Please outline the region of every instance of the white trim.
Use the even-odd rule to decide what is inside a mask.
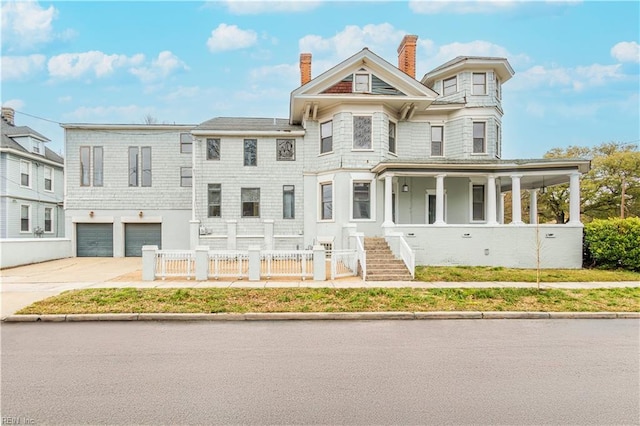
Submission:
[[[350,173],[349,196],[349,217],[351,222],[376,222],[376,200],[377,186],[376,175],[372,173]],[[369,198],[370,218],[354,218],[353,215],[354,201],[353,197],[354,193],[354,183],[369,183]]]
[[[435,223],[435,219],[433,224],[429,222],[429,195],[437,196],[437,189],[427,189],[425,192],[425,224],[432,225]],[[444,222],[447,223],[448,221],[447,212],[448,214],[447,201],[447,192],[445,189],[443,194],[444,210]]]
[[[20,204],[20,210],[19,214],[20,220],[20,224],[19,228],[21,234],[25,234],[33,232],[32,231],[32,208],[31,204]],[[28,211],[28,228],[26,231],[22,229],[22,207],[27,207]]]
[[[0,147],[0,152],[5,152],[9,154],[15,155],[17,157],[27,158],[28,159],[37,161],[46,164],[62,169],[63,167],[63,163],[59,163],[49,159],[41,155],[37,155],[21,151],[12,148]]]
[[[249,131],[215,130],[211,130],[196,130],[189,132],[195,136],[208,136],[212,137],[221,136],[252,136],[256,137],[261,136],[294,137],[295,136],[305,136],[305,130],[276,130],[266,131],[268,130],[260,131]]]
[[[469,179],[469,223],[472,224],[487,223],[487,187],[488,183],[486,178],[481,178],[473,177]],[[483,196],[483,220],[473,220],[473,186],[477,186],[481,185],[484,187]]]
[[[19,186],[23,188],[30,188],[30,190],[33,186],[32,162],[30,161],[20,159],[19,176]],[[28,185],[23,185],[22,182],[22,163],[27,164],[28,168],[28,173],[27,171],[28,179]]]

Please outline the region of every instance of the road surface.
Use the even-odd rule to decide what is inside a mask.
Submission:
[[[581,424],[640,424],[640,324],[639,320],[610,320],[319,321],[269,322],[32,323],[2,324],[1,399],[3,424],[9,418],[27,424],[376,424]]]

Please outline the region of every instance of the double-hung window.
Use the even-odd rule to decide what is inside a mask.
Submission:
[[[216,138],[208,138],[206,139],[207,147],[207,160],[220,160],[220,139]]]
[[[90,186],[90,147],[84,146],[80,148],[80,186]]]
[[[353,116],[353,150],[370,150],[372,147],[372,116]]]
[[[130,187],[139,186],[148,187],[152,186],[152,172],[151,151],[151,147],[129,147],[129,165],[128,169],[129,173],[128,181]]]
[[[487,95],[486,88],[486,73],[473,73],[472,80],[473,78],[472,85],[473,83],[472,92],[473,95]]]
[[[389,121],[388,127],[388,138],[389,152],[395,154],[396,152],[396,123]]]
[[[180,152],[183,153],[188,154],[192,153],[193,145],[193,141],[190,133],[180,133]]]
[[[283,219],[295,219],[295,185],[283,185]]]
[[[354,87],[354,92],[370,92],[370,84],[369,86],[370,79],[370,75],[368,74],[355,74]]]
[[[30,227],[31,205],[21,205],[21,222],[20,228],[21,232],[30,232],[31,228]]]
[[[431,156],[443,156],[443,126],[431,126]]]
[[[371,219],[371,182],[353,182],[353,219]]]
[[[53,191],[53,169],[52,167],[44,166],[44,190],[47,191]]]
[[[45,208],[44,211],[44,232],[53,232],[53,209],[51,208]]]
[[[192,185],[192,168],[190,167],[182,167],[180,168],[181,176],[180,180],[182,188],[183,187],[191,187]]]
[[[485,185],[481,184],[472,184],[472,221],[485,221]]]
[[[20,163],[20,185],[24,187],[31,187],[31,181],[30,177],[31,173],[31,163],[28,161],[21,160]]]
[[[257,166],[257,139],[244,139],[244,166]]]
[[[208,217],[221,217],[221,184],[208,184]]]
[[[333,194],[332,183],[324,183],[320,185],[321,193],[321,220],[333,220]]]
[[[333,131],[332,121],[328,121],[321,124],[320,129],[320,135],[321,141],[320,152],[321,154],[330,152],[333,150],[332,145],[332,129]]]
[[[443,96],[445,96],[456,93],[457,91],[457,76],[455,76],[450,78],[443,80]]]
[[[481,154],[486,153],[486,122],[473,122],[473,154]]]
[[[260,217],[260,188],[241,188],[242,215],[242,217]]]

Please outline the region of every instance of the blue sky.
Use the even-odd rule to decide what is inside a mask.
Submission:
[[[16,108],[16,125],[28,125],[51,139],[50,148],[62,152],[64,133],[57,123],[142,123],[147,115],[163,123],[198,123],[217,116],[288,117],[289,94],[299,86],[299,53],[311,52],[313,77],[366,47],[397,65],[397,47],[404,34],[418,34],[417,78],[458,55],[507,56],[517,75],[503,86],[503,158],[537,158],[553,147],[592,146],[609,141],[638,143],[640,139],[640,3],[635,1],[609,2],[575,1],[492,1],[414,1],[338,2],[334,1],[100,2],[2,2],[2,105]]]

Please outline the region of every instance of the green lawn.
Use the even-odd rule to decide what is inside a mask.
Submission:
[[[521,288],[453,289],[381,288],[366,289],[358,288],[339,289],[319,288],[263,288],[259,289],[217,288],[185,288],[141,289],[131,288],[109,289],[90,289],[69,291],[33,304],[21,310],[17,314],[123,313],[235,313],[258,312],[335,312],[402,311],[421,312],[436,311],[543,311],[547,312],[570,311],[574,312],[585,311],[638,312],[640,308],[640,287],[626,288],[577,290]]]
[[[456,282],[479,281],[484,282],[488,281],[509,282],[536,282],[536,269],[521,269],[497,267],[444,267],[418,266],[416,269],[415,280],[430,282]],[[574,269],[540,269],[540,282],[563,282],[636,281],[640,282],[640,273],[624,270]]]

